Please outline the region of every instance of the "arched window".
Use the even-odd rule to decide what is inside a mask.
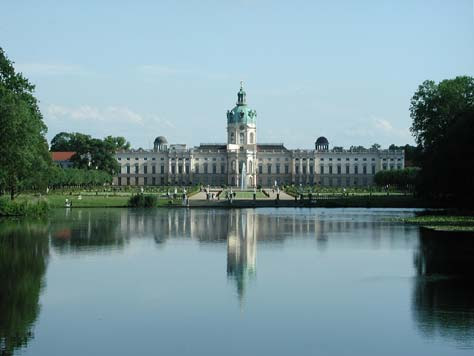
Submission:
[[[243,144],[245,143],[245,136],[244,132],[241,132],[240,135],[240,142],[238,143]]]
[[[235,173],[236,169],[236,162],[234,159],[232,162],[232,172]]]
[[[253,162],[250,160],[248,164],[248,171],[251,175],[253,172]]]
[[[252,144],[254,143],[254,134],[252,131],[250,134],[249,143]]]
[[[231,134],[231,143],[234,144],[235,144],[235,135],[233,131]]]

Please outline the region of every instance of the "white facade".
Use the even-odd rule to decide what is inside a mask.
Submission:
[[[292,184],[331,186],[367,186],[373,184],[374,174],[381,170],[404,169],[404,150],[379,150],[373,149],[358,151],[329,149],[329,142],[322,136],[315,142],[315,149],[306,150],[302,149],[289,150],[282,144],[257,144],[256,112],[248,108],[245,102],[245,93],[241,87],[238,96],[237,106],[227,113],[228,122],[227,129],[227,143],[217,144],[203,144],[189,149],[183,144],[175,144],[169,145],[164,137],[158,137],[155,141],[154,148],[149,150],[132,150],[119,152],[115,155],[121,168],[119,173],[114,179],[114,184],[120,186],[191,185],[198,184],[214,186],[240,186],[243,163],[245,163],[245,181],[247,187],[261,186],[266,187],[273,186],[275,182],[279,185]]]

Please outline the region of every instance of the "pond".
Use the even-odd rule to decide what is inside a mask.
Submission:
[[[45,355],[336,355],[472,355],[474,351],[474,292],[473,275],[474,237],[469,234],[442,234],[397,222],[394,218],[414,215],[413,210],[367,209],[268,208],[264,209],[69,209],[58,209],[47,220],[0,220],[0,355]]]

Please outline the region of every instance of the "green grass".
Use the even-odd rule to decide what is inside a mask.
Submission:
[[[474,216],[463,216],[441,215],[422,215],[414,217],[402,219],[406,223],[416,224],[428,228],[440,231],[474,231]]]
[[[67,194],[53,194],[43,195],[41,199],[45,200],[51,208],[64,208],[66,199],[72,202],[72,208],[82,207],[87,208],[92,207],[96,208],[103,207],[128,207],[131,195],[132,194],[110,195],[88,195],[81,194],[81,199],[79,200],[77,194],[73,195]],[[22,194],[15,200],[19,202],[34,202],[40,199],[36,196],[27,194]],[[172,201],[172,204],[169,204],[169,200],[165,198],[159,198],[157,201],[157,206],[181,205],[181,200]]]
[[[249,200],[253,200],[253,195],[254,193],[250,191],[246,191],[240,192],[242,191],[238,191],[234,193],[236,193],[236,198],[234,199],[242,199]],[[256,198],[259,199],[263,199],[268,198],[262,192],[258,191],[256,193]],[[220,197],[221,199],[225,199],[225,192],[220,193]]]

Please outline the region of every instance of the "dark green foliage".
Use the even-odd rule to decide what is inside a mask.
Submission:
[[[53,167],[50,171],[50,175],[48,180],[49,186],[53,188],[76,187],[83,187],[102,186],[105,184],[110,184],[112,180],[112,176],[108,172],[92,169],[91,170],[74,168],[64,169],[57,167]]]
[[[393,144],[389,145],[389,150],[404,150],[405,156],[405,165],[408,166],[414,166],[418,167],[421,165],[422,157],[422,151],[421,147],[417,146],[414,146],[407,144],[403,146],[397,146]]]
[[[382,187],[386,186],[390,186],[395,187],[399,189],[406,190],[412,190],[417,183],[418,178],[420,169],[416,168],[410,167],[402,170],[390,170],[380,171],[375,174],[374,179],[375,184]]]
[[[8,190],[13,200],[22,184],[28,180],[30,185],[41,186],[45,184],[45,177],[51,164],[51,159],[49,155],[45,135],[47,129],[39,110],[37,101],[33,94],[34,86],[25,78],[20,73],[16,73],[12,63],[6,56],[4,52],[0,47],[0,191]]]
[[[152,207],[156,207],[157,203],[157,197],[158,196],[154,195],[136,194],[131,197],[129,201],[129,205],[133,207],[145,207],[147,208]]]
[[[42,216],[47,214],[50,209],[49,205],[46,200],[28,201],[12,201],[4,198],[0,198],[0,216]]]
[[[71,133],[61,132],[54,137],[51,142],[51,151],[71,151],[76,153],[71,159],[76,168],[89,169],[89,168],[102,170],[112,174],[118,172],[119,166],[114,157],[115,153],[120,150],[129,149],[130,145],[124,137],[118,137],[108,136],[102,140],[80,133]]]
[[[411,129],[422,152],[421,159],[421,177],[418,189],[423,195],[433,199],[450,200],[456,201],[460,204],[471,205],[474,197],[474,78],[464,76],[449,80],[444,80],[438,84],[432,81],[425,81],[418,89],[412,98],[410,110],[413,123]]]

